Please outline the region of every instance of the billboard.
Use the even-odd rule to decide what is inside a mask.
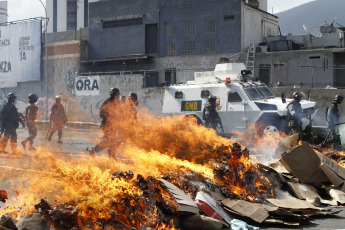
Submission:
[[[0,28],[0,88],[15,87],[18,82],[36,81],[40,81],[41,53],[41,43],[42,25],[41,20],[35,20],[33,21],[27,21],[1,25]]]

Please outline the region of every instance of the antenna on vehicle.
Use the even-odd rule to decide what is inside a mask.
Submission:
[[[321,33],[319,28],[311,25],[309,24],[303,24],[303,27],[305,31],[309,34],[309,38],[312,46],[313,46],[312,39],[312,37],[316,37],[318,38],[322,37],[322,33]]]

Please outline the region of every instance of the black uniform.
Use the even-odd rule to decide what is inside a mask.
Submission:
[[[303,111],[300,103],[295,101],[293,101],[288,104],[287,109],[288,126],[289,126],[291,134],[300,133],[302,132],[302,125]]]
[[[19,126],[19,122],[23,124],[24,126],[24,123],[14,104],[10,102],[7,102],[2,108],[0,112],[1,128],[4,135],[1,140],[0,143],[0,151],[4,152],[9,139],[10,139],[10,143],[11,147],[13,153],[17,153],[17,135],[16,130]]]
[[[203,118],[205,127],[210,128],[212,128],[216,130],[217,126],[220,121],[219,116],[216,109],[216,104],[211,103],[207,103],[204,108],[203,111]]]

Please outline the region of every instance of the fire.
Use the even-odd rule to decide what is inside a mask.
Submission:
[[[17,220],[26,215],[40,210],[47,216],[49,223],[58,228],[76,226],[86,229],[100,229],[105,226],[109,229],[116,229],[116,224],[123,227],[140,229],[144,227],[150,227],[156,229],[174,229],[173,225],[165,219],[162,213],[177,213],[177,203],[163,185],[155,178],[162,178],[176,185],[194,198],[200,187],[206,187],[211,190],[218,187],[226,197],[237,197],[242,199],[251,200],[273,196],[273,188],[267,178],[261,175],[257,169],[257,165],[249,160],[249,151],[234,141],[218,136],[215,131],[196,124],[196,119],[179,116],[166,117],[153,115],[141,108],[136,121],[131,115],[131,111],[126,104],[120,109],[110,111],[114,117],[110,122],[113,133],[113,143],[117,145],[117,156],[126,159],[126,161],[111,159],[103,155],[92,158],[86,155],[79,157],[56,155],[41,146],[34,155],[13,160],[4,161],[0,169],[10,173],[2,173],[0,177],[1,185],[6,184],[9,197],[6,208],[0,210],[0,214],[10,214]],[[63,222],[72,226],[60,226],[61,218],[72,218]]]

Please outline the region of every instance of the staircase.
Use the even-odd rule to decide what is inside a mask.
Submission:
[[[255,44],[253,43],[252,42],[248,48],[247,55],[246,66],[247,70],[251,70],[251,74],[249,74],[246,76],[253,77],[254,77],[254,71],[255,55]]]

